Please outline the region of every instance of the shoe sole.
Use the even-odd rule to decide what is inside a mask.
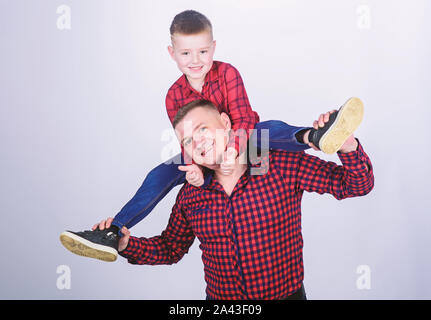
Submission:
[[[319,144],[320,150],[328,154],[333,154],[338,151],[350,135],[352,135],[359,126],[363,118],[364,108],[362,101],[358,98],[349,98],[339,110],[336,118],[330,129],[321,137]]]
[[[60,240],[64,247],[73,253],[78,255],[97,259],[108,262],[112,262],[116,260],[118,255],[117,251],[113,248],[93,243],[81,237],[70,232],[64,232],[60,234]]]

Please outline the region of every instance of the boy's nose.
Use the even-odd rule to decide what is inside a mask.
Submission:
[[[198,63],[199,62],[199,58],[197,53],[193,53],[195,54],[192,54],[192,62],[194,63]]]

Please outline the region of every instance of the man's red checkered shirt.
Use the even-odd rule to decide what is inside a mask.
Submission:
[[[170,121],[173,122],[175,116],[179,109],[186,104],[199,99],[204,99],[212,101],[219,111],[227,113],[232,121],[232,130],[244,129],[245,131],[236,131],[238,134],[236,139],[231,141],[227,147],[234,147],[240,153],[246,149],[247,143],[247,136],[240,133],[248,133],[250,129],[254,129],[255,124],[259,122],[259,116],[251,107],[242,79],[237,69],[230,64],[217,61],[214,61],[212,67],[205,78],[201,93],[192,88],[187,80],[185,75],[182,75],[171,87],[168,91],[166,98],[166,108]]]
[[[284,298],[299,289],[303,280],[303,241],[301,231],[301,200],[304,191],[331,194],[337,199],[366,195],[374,186],[374,177],[370,160],[359,143],[357,151],[338,155],[343,166],[328,162],[302,152],[292,152],[273,150],[257,165],[249,165],[248,169],[242,176],[229,197],[221,185],[210,176],[202,187],[195,187],[187,183],[183,186],[178,195],[167,226],[160,236],[149,238],[130,237],[128,247],[119,253],[133,264],[172,264],[178,262],[189,249],[196,236],[199,240],[207,286],[206,292],[209,299],[275,299]],[[250,167],[260,167],[267,174],[257,175],[250,175]]]

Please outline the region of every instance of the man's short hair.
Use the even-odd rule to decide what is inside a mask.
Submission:
[[[192,10],[186,10],[176,15],[173,20],[170,27],[170,33],[172,37],[176,33],[178,34],[191,35],[200,33],[205,31],[209,31],[212,36],[212,27],[211,23],[207,17],[200,13],[196,11]]]
[[[196,108],[201,107],[216,111],[218,113],[220,113],[218,109],[216,107],[211,101],[203,99],[198,99],[186,104],[178,110],[177,114],[176,114],[172,123],[173,127],[176,128],[176,127],[181,120],[191,111]]]

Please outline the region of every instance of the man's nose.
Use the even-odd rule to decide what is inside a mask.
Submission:
[[[200,150],[205,144],[206,138],[204,134],[196,132],[193,136],[193,147],[198,150]]]
[[[197,150],[199,150],[203,147],[204,143],[204,140],[202,136],[200,135],[199,135],[193,138],[193,148]]]

